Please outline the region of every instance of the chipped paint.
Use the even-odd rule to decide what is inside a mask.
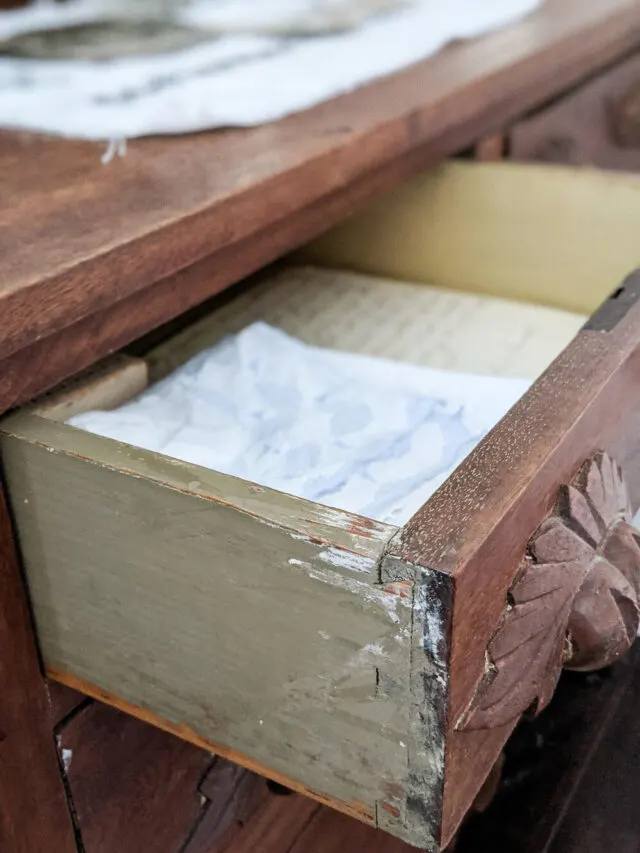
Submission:
[[[310,568],[308,573],[311,578],[344,589],[369,603],[384,607],[391,621],[397,624],[400,620],[397,611],[398,606],[410,608],[412,604],[410,600],[388,592],[380,586],[374,586],[366,582],[345,576],[332,570],[319,570],[315,568]]]
[[[354,535],[365,537],[375,541],[385,542],[399,530],[396,526],[344,511],[335,509],[319,504],[314,504],[318,519],[309,519],[309,523],[323,523],[346,531]]]
[[[51,660],[88,660],[108,686],[121,683],[122,659],[106,654],[103,638],[111,623],[126,626],[123,634],[140,653],[131,664],[144,675],[132,681],[132,701],[155,717],[210,743],[224,743],[227,754],[247,756],[260,768],[271,767],[326,797],[333,804],[360,800],[371,824],[377,800],[388,800],[382,784],[405,779],[407,754],[397,743],[406,731],[410,647],[397,641],[413,615],[401,587],[385,589],[378,583],[377,561],[383,548],[344,532],[307,524],[309,506],[279,494],[270,496],[273,506],[253,500],[254,514],[236,506],[247,499],[231,481],[226,498],[199,503],[203,496],[175,487],[170,470],[151,455],[136,460],[122,454],[140,476],[125,474],[107,440],[86,441],[87,455],[52,454],[27,439],[2,438],[16,449],[8,470],[12,483],[24,486],[13,493],[23,521],[33,522],[53,545],[54,566],[41,567],[34,547],[27,548],[26,563],[30,572],[55,571],[54,599],[61,615],[80,631],[88,610],[77,603],[95,594],[95,582],[115,606],[96,615],[81,649],[70,634],[44,633]],[[63,510],[72,530],[65,529],[60,548],[59,503],[47,497],[61,477],[48,476],[50,469],[67,471],[75,500]],[[113,570],[88,573],[74,554],[86,546],[86,512],[97,529],[96,552]],[[242,643],[219,649],[213,664],[208,646],[214,619],[219,632],[238,630]],[[241,661],[243,678],[230,682],[223,677],[201,678],[202,672],[227,673]],[[202,490],[219,490],[221,478],[202,472]],[[23,473],[36,471],[36,509],[24,504],[33,487],[33,478]],[[57,425],[33,424],[33,433],[53,431],[58,442]],[[135,598],[148,602],[142,628]],[[237,612],[261,630],[244,631]],[[112,535],[124,523],[127,528],[127,542]],[[194,642],[183,642],[182,617]],[[154,656],[157,636],[167,653]],[[175,564],[184,561],[189,571],[175,573]],[[137,560],[120,559],[120,547]],[[192,488],[197,476],[183,477]],[[325,743],[340,745],[338,749],[324,750]]]
[[[67,774],[70,769],[73,752],[71,749],[62,748],[61,755],[64,769]]]
[[[359,554],[335,547],[330,547],[325,549],[318,554],[319,559],[332,565],[346,570],[360,573],[371,574],[376,564],[371,558]]]

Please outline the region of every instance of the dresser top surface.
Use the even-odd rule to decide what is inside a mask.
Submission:
[[[0,283],[0,360],[143,291],[152,292],[159,281],[208,257],[230,267],[224,282],[210,286],[211,294],[301,244],[357,209],[362,203],[557,94],[634,49],[640,42],[640,4],[635,0],[547,0],[537,12],[518,23],[480,39],[453,44],[429,60],[287,119],[249,130],[229,130],[181,137],[132,141],[125,156],[102,164],[103,145],[42,138],[23,133],[0,133],[0,176],[3,198],[0,235],[3,274]],[[156,310],[150,326],[179,312],[175,300]],[[198,300],[186,298],[184,308]]]

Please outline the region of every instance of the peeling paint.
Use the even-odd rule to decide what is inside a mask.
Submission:
[[[67,749],[63,748],[61,751],[62,760],[65,772],[68,773],[70,769],[73,752],[71,749]]]
[[[329,547],[319,553],[318,558],[334,566],[355,572],[370,574],[375,567],[375,562],[370,558],[359,554],[334,547]]]
[[[319,522],[344,530],[350,533],[376,541],[385,542],[398,530],[396,526],[374,520],[363,516],[359,516],[342,510],[338,510],[319,504],[315,504],[316,510]],[[314,523],[313,519],[309,519],[310,523]]]
[[[396,623],[400,621],[397,611],[398,606],[411,608],[411,601],[388,592],[383,588],[346,576],[331,570],[319,570],[312,567],[309,571],[309,577],[322,582],[342,588],[368,602],[384,608],[392,622]]]

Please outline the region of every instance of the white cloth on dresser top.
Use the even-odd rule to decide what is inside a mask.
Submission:
[[[82,429],[339,508],[395,524],[405,523],[531,384],[529,380],[474,376],[310,346],[260,321],[204,351],[118,410],[77,415],[68,422]]]
[[[259,16],[253,16],[254,33],[242,31],[250,0],[226,0],[218,4],[207,0],[166,3],[168,21],[200,29],[227,27],[227,35],[207,37],[203,42],[159,54],[139,54],[97,61],[74,59],[34,59],[0,55],[0,126],[96,140],[131,138],[154,134],[183,133],[219,127],[259,125],[298,112],[427,58],[455,39],[472,38],[520,19],[538,6],[540,0],[408,0],[407,6],[366,20],[361,26],[342,32],[305,36],[273,35],[273,29],[281,28],[291,2],[261,3]],[[0,41],[41,29],[110,20],[121,6],[132,17],[136,5],[119,0],[70,0],[63,4],[42,0],[29,7],[0,14]],[[293,4],[297,19],[312,16],[316,0],[300,0]]]

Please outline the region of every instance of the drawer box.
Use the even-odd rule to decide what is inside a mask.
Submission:
[[[380,282],[350,290],[335,282],[324,291],[261,282],[223,302],[217,311],[151,353],[145,362],[124,360],[2,420],[0,450],[44,661],[49,675],[428,850],[446,846],[477,796],[521,714],[550,700],[562,663],[579,668],[597,667],[623,653],[637,624],[636,543],[626,521],[640,503],[640,408],[634,403],[640,384],[640,278],[626,275],[640,264],[640,180],[532,165],[454,163],[414,182],[304,250],[296,260],[540,304],[540,346],[521,347],[536,383],[407,524],[398,528],[83,432],[59,421],[104,395],[103,405],[114,405],[175,365],[249,319],[263,317],[319,344],[423,360],[426,287]],[[487,316],[486,345],[476,328],[474,347],[446,331],[450,367],[488,369],[505,328],[478,303],[478,317]],[[543,311],[545,305],[587,314],[605,303],[569,343],[580,322]]]

